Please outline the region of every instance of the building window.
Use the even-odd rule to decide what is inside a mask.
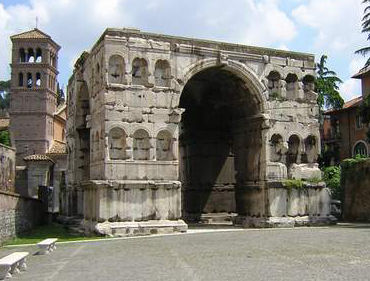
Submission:
[[[22,62],[26,62],[26,54],[24,48],[21,48],[19,51],[19,61]]]
[[[35,56],[34,52],[32,48],[29,48],[28,51],[28,60],[26,60],[30,63],[34,63],[35,61]]]
[[[31,73],[27,73],[27,88],[32,88],[33,86],[33,80],[32,75]]]
[[[353,157],[356,157],[357,155],[366,156],[368,155],[368,152],[366,143],[364,141],[360,141],[354,146],[353,153]]]
[[[361,115],[356,115],[356,129],[361,129],[363,128],[362,117]]]
[[[41,86],[41,74],[40,73],[36,73],[36,86],[39,87]]]
[[[19,87],[23,87],[24,83],[23,79],[24,81],[23,73],[19,73],[18,78],[18,82],[19,80],[18,85]]]
[[[36,60],[34,60],[38,63],[41,63],[42,61],[42,52],[40,48],[37,48],[36,53]]]

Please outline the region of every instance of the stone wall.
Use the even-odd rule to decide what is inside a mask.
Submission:
[[[369,175],[370,171],[370,159],[363,160],[356,163],[355,164],[352,159],[343,162],[342,167],[342,173],[341,184],[343,188],[344,192],[343,219],[353,221],[355,220],[360,221],[370,221],[370,179]]]
[[[14,191],[15,173],[15,149],[9,147],[2,144],[0,144],[0,190],[6,191],[10,191],[10,192]]]
[[[43,214],[41,201],[34,199],[21,196],[17,194],[0,190],[0,244],[6,240],[12,238],[21,233],[25,232],[42,223]]]

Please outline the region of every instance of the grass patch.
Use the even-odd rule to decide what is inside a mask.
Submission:
[[[303,188],[303,181],[299,179],[300,180],[294,179],[287,179],[282,182],[284,183],[282,183],[285,188],[290,189],[294,188],[298,189]]]
[[[52,223],[52,224],[40,226],[27,233],[19,235],[15,238],[5,242],[4,245],[11,245],[30,244],[34,244],[39,242],[47,238],[58,238],[58,242],[72,241],[76,241],[96,239],[104,239],[104,237],[98,236],[87,236],[77,235],[68,231],[64,226],[60,224]]]

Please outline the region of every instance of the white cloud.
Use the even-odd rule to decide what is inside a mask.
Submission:
[[[31,29],[35,26],[35,17],[39,17],[39,28],[52,36],[55,41],[62,46],[59,56],[60,79],[65,83],[71,72],[70,62],[74,60],[82,51],[91,47],[106,27],[119,27],[132,26],[147,31],[194,37],[220,40],[266,46],[276,46],[284,44],[295,37],[296,29],[293,21],[280,9],[279,4],[283,0],[237,0],[225,5],[225,0],[204,0],[200,1],[192,0],[183,1],[163,0],[148,0],[144,1],[130,0],[72,0],[29,0],[26,4],[9,5],[5,8],[0,3],[0,32],[1,38],[7,38],[11,35]],[[8,52],[0,52],[0,79],[9,78],[10,40],[0,40],[0,48]]]
[[[352,76],[360,71],[359,70],[363,68],[367,60],[368,59],[362,56],[355,56],[351,61],[349,65],[349,72],[351,76]]]
[[[361,84],[360,80],[358,80],[350,78],[350,79],[345,80],[340,86],[340,87],[339,91],[343,99],[346,101],[350,100],[356,97],[361,95]]]
[[[283,44],[282,44],[278,46],[278,49],[288,51],[290,50],[287,45]]]
[[[336,51],[342,51],[349,48],[355,50],[364,40],[360,32],[361,28],[360,18],[362,17],[363,7],[360,0],[310,0],[303,3],[293,10],[292,14],[296,21],[301,24],[317,30],[317,34],[315,40],[315,48],[328,50],[329,49]]]
[[[245,43],[270,44],[276,42],[286,42],[291,40],[295,37],[297,32],[294,23],[284,12],[279,9],[278,4],[279,2],[275,0],[254,1],[250,0],[247,1],[250,13],[247,16],[249,20],[245,35]]]

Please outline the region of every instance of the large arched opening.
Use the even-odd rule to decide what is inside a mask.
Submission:
[[[241,215],[245,216],[254,215],[262,215],[263,211],[255,206],[263,206],[263,202],[252,202],[260,199],[255,196],[255,190],[260,195],[263,172],[263,155],[262,126],[263,122],[262,113],[262,104],[251,81],[242,74],[236,73],[233,69],[222,67],[210,67],[193,75],[187,82],[181,94],[180,107],[185,110],[182,116],[179,133],[180,171],[180,179],[182,183],[183,217],[190,222],[195,222],[209,218],[225,220],[231,220],[232,216]]]

